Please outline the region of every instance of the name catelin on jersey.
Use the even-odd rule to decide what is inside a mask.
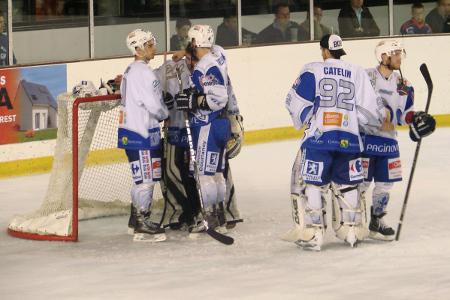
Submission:
[[[121,103],[121,116],[119,121],[118,140],[118,147],[121,148],[137,150],[154,149],[159,148],[160,138],[160,131],[159,122],[168,117],[168,112],[167,108],[163,102],[161,86],[160,82],[150,68],[144,61],[139,60],[130,64],[124,74],[121,85],[122,100]]]
[[[405,89],[399,89],[399,83],[401,83],[401,79],[400,74],[393,72],[387,79],[381,74],[377,68],[371,68],[366,70],[374,89],[383,100],[386,108],[390,113],[390,121],[393,125],[393,129],[389,131],[375,131],[370,134],[364,136],[364,152],[371,155],[395,156],[399,156],[399,149],[397,139],[397,132],[394,128],[398,125],[403,125],[407,124],[405,119],[407,114],[413,110],[414,90],[408,83]]]
[[[382,99],[378,97],[371,85],[368,75],[361,67],[336,59],[329,59],[324,61],[307,64],[301,72],[287,96],[286,106],[292,118],[294,126],[298,129],[307,124],[304,136],[302,140],[302,147],[353,153],[363,152],[363,145],[360,134],[360,129],[369,132],[380,127],[385,114]]]

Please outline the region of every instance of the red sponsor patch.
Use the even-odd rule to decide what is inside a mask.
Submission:
[[[152,161],[152,168],[154,169],[161,168],[161,161],[157,160],[156,161]]]
[[[395,160],[397,161],[390,162],[388,165],[389,170],[399,168],[401,167],[401,161],[399,160]]]

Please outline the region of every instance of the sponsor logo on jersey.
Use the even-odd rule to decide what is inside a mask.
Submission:
[[[399,150],[398,144],[388,145],[390,144],[377,144],[368,143],[366,146],[367,151],[371,151],[372,152],[386,154],[393,153],[397,153]]]
[[[151,181],[152,177],[151,157],[150,152],[149,150],[141,150],[140,153],[140,160],[142,169],[143,179],[144,182],[148,182]]]
[[[304,164],[303,165],[302,174],[304,179],[310,181],[318,182],[322,182],[321,175],[322,177],[323,166],[323,162],[318,162],[309,160],[305,160]]]
[[[369,158],[361,158],[362,161],[363,175],[365,179],[368,179],[369,168],[370,160]]]
[[[388,167],[388,178],[391,180],[398,179],[402,179],[401,162],[399,158],[391,158],[393,159],[388,159],[388,163],[387,161]]]
[[[219,84],[219,82],[215,76],[211,74],[207,74],[209,75],[204,75],[200,77],[200,82],[201,86],[213,86]]]
[[[324,112],[323,117],[323,125],[326,126],[339,126],[340,128],[342,121],[343,117],[342,113],[332,112]]]
[[[349,141],[346,139],[341,139],[340,142],[340,147],[343,148],[348,148],[349,146]]]
[[[152,166],[152,170],[153,180],[158,179],[160,179],[162,175],[161,162],[161,158],[152,158],[151,161],[152,161],[151,166]]]
[[[346,113],[343,117],[344,122],[343,120],[342,125],[344,127],[348,127],[349,123],[349,117]]]
[[[205,171],[208,172],[216,172],[219,162],[219,152],[214,152],[208,151],[207,154],[207,161]]]
[[[123,145],[127,145],[128,143],[128,138],[125,136],[123,136],[121,140]]]
[[[350,181],[355,181],[364,179],[363,178],[363,167],[362,162],[360,158],[357,159],[349,161],[349,177]]]
[[[140,163],[139,161],[133,161],[129,163],[131,164],[130,165],[132,173],[133,180],[135,183],[139,183],[142,182],[142,173]]]

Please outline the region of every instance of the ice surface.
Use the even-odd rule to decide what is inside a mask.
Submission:
[[[354,250],[334,237],[331,226],[327,230],[323,251],[318,253],[303,251],[294,244],[281,241],[279,237],[292,226],[289,198],[290,171],[298,146],[298,141],[278,142],[245,147],[240,155],[231,162],[240,209],[245,221],[230,233],[236,240],[234,246],[224,246],[205,236],[197,240],[190,240],[182,233],[168,232],[169,241],[157,244],[135,243],[126,233],[127,217],[118,217],[80,222],[80,242],[73,243],[29,241],[10,237],[6,232],[7,224],[13,215],[29,212],[40,206],[47,187],[49,174],[0,180],[0,252],[0,299],[138,299],[254,299],[450,299],[450,183],[448,172],[450,165],[450,129],[438,128],[437,132],[423,141],[400,242],[367,241]],[[397,225],[406,185],[406,180],[395,185],[392,194],[387,223]],[[401,131],[400,138],[404,179],[409,175],[415,144],[409,141],[406,131]]]

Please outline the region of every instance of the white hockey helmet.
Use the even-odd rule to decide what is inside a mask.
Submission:
[[[195,47],[204,48],[211,48],[214,43],[214,33],[212,28],[208,25],[195,25],[189,29],[188,34],[188,38],[191,42],[194,38],[194,43]]]
[[[99,92],[94,85],[92,81],[86,81],[84,80],[79,83],[73,87],[72,92],[72,96],[76,98],[92,97],[95,96],[99,95]]]
[[[380,41],[377,45],[375,49],[375,55],[379,63],[383,62],[382,61],[382,55],[385,54],[389,57],[397,52],[400,52],[403,57],[407,55],[400,41],[394,40],[386,40],[384,41]]]
[[[146,42],[150,42],[156,45],[156,39],[153,34],[149,31],[144,31],[141,29],[136,29],[127,35],[126,42],[127,46],[133,55],[136,55],[136,47],[143,49],[144,45]]]

